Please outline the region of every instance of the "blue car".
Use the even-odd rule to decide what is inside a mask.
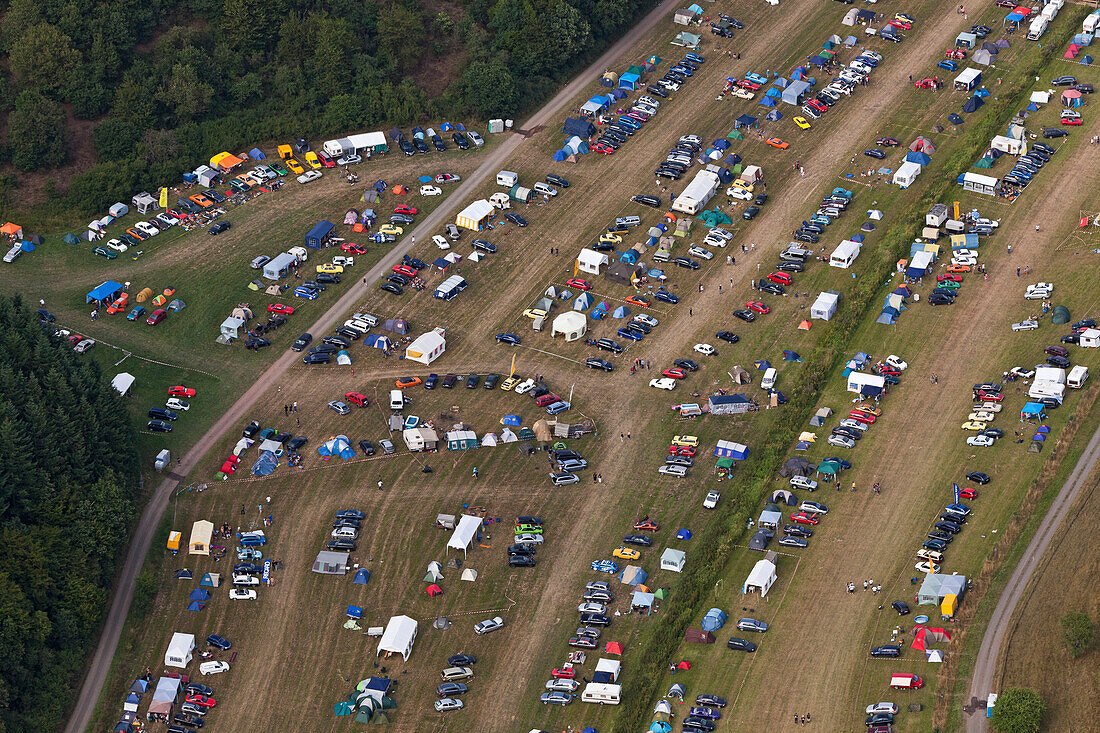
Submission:
[[[688,60],[693,61],[697,63],[705,63],[706,59],[703,57],[693,52],[690,52],[684,55]]]
[[[253,535],[247,535],[239,539],[239,544],[246,547],[255,546],[263,546],[266,542],[264,537]]]
[[[877,60],[871,57],[864,56],[860,56],[853,60],[855,60],[872,67],[872,68],[876,68],[878,64]]]
[[[639,341],[643,338],[642,334],[629,330],[625,328],[620,328],[617,332],[620,337],[633,341]]]
[[[319,294],[317,290],[303,286],[298,286],[294,292],[294,296],[310,300],[316,300]]]
[[[654,295],[657,300],[671,304],[677,304],[679,301],[679,297],[663,289],[659,289]]]
[[[955,71],[958,69],[958,65],[955,61],[946,59],[938,62],[937,66],[942,69],[949,71]]]
[[[753,72],[749,72],[744,76],[747,80],[763,85],[769,84],[769,80],[767,78]]]
[[[624,117],[620,117],[618,120],[618,124],[622,125],[632,130],[636,130],[640,129],[641,125],[638,121],[632,118]]]
[[[676,65],[678,66],[673,66],[670,70],[676,73],[686,77],[692,77],[694,72],[690,69],[684,66]]]
[[[617,563],[613,561],[603,560],[599,560],[591,563],[590,568],[595,571],[611,574],[618,573],[619,567]]]
[[[146,311],[145,307],[141,306],[137,306],[131,310],[127,316],[127,320],[134,321],[140,318],[144,315]]]

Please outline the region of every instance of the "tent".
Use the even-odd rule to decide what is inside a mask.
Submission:
[[[335,456],[345,460],[355,457],[355,453],[351,446],[348,438],[344,434],[331,437],[318,447],[318,452],[323,460],[328,460]]]
[[[190,663],[193,657],[193,652],[196,648],[195,637],[193,633],[174,632],[164,656],[164,666],[170,666],[184,668]],[[158,681],[158,695],[160,691],[160,685]],[[173,680],[177,685],[179,680]],[[155,693],[154,700],[158,699]]]
[[[789,506],[796,506],[798,502],[797,498],[791,491],[784,489],[777,489],[770,494],[768,501],[775,504],[784,503]]]
[[[359,568],[356,572],[353,578],[353,584],[367,584],[370,577],[369,571],[365,568]]]
[[[460,578],[463,581],[472,582],[476,581],[478,576],[478,572],[474,569],[470,568],[465,568],[462,572]]]
[[[681,528],[676,534],[676,539],[683,540],[689,540],[693,538],[693,534],[690,530],[685,528]]]
[[[320,574],[341,575],[347,574],[349,567],[349,552],[320,551],[316,556],[312,568],[312,572]]]
[[[809,476],[816,470],[816,466],[803,457],[792,457],[786,460],[779,471],[780,476],[787,478],[797,475],[805,477]]]
[[[617,655],[621,655],[624,651],[622,643],[613,641],[611,642],[607,642],[605,646],[605,653]]]
[[[684,635],[684,641],[687,643],[696,643],[711,644],[715,643],[715,638],[713,634],[710,630],[691,629],[687,629]]]
[[[205,603],[196,600],[190,602],[187,608],[188,611],[201,611],[205,608]]]
[[[442,574],[442,567],[438,561],[431,561],[428,565],[427,571],[422,581],[428,583],[434,583],[445,578]]]
[[[1067,308],[1063,305],[1058,305],[1053,310],[1051,323],[1055,325],[1063,325],[1070,322],[1070,314]]]
[[[210,599],[210,592],[201,587],[193,589],[189,596],[189,600],[202,601],[206,601]]]
[[[182,682],[178,677],[163,676],[158,678],[156,687],[153,694],[152,702],[149,708],[150,713],[169,715],[177,700]]]
[[[640,567],[632,565],[628,565],[617,575],[620,582],[625,585],[637,586],[643,584],[647,578],[646,572]]]
[[[749,454],[749,448],[742,444],[724,440],[719,440],[713,453],[714,456],[722,458],[729,458],[737,460],[746,460]]]
[[[1074,108],[1082,106],[1083,102],[1083,95],[1079,90],[1070,88],[1062,92],[1061,97],[1061,102],[1063,107]]]
[[[917,151],[909,151],[905,157],[905,161],[914,162],[922,166],[926,166],[930,164],[931,160],[929,156],[925,152]],[[881,212],[879,212],[878,218],[881,219]]]
[[[989,50],[981,49],[974,53],[971,59],[972,62],[979,65],[988,66],[993,60],[993,56]]]
[[[981,107],[984,103],[981,97],[976,95],[969,98],[963,105],[962,110],[965,113],[972,113]]]
[[[442,588],[436,584],[432,584],[426,587],[426,592],[430,597],[434,597],[443,593]]]
[[[775,564],[771,559],[765,558],[756,563],[743,585],[742,593],[759,593],[761,598],[765,597],[777,578]]]
[[[123,291],[123,285],[112,280],[108,280],[97,286],[86,294],[86,303],[101,303],[113,300]]]
[[[479,517],[463,514],[460,518],[458,523],[447,545],[448,549],[461,550],[465,556],[470,545],[477,535],[482,525],[482,519]]]
[[[840,297],[838,293],[826,291],[820,293],[814,303],[811,305],[810,314],[810,319],[830,320],[835,314],[837,310]]]
[[[712,608],[707,611],[702,620],[701,625],[702,631],[712,632],[721,629],[727,621],[728,616],[725,612],[718,608]]]
[[[575,308],[585,296],[591,302],[591,296],[584,292],[574,303],[574,310],[564,312],[554,318],[551,329],[551,337],[564,336],[566,343],[582,339],[587,331],[587,317],[580,311],[586,308]]]
[[[735,129],[742,127],[748,127],[753,125],[757,122],[757,118],[746,114],[743,114],[735,120]]]
[[[418,625],[417,621],[407,616],[391,616],[379,642],[377,654],[390,653],[399,654],[407,661],[411,653],[417,634]]]
[[[208,573],[210,572],[204,574],[200,581],[199,585],[202,587],[210,587],[215,588],[220,587],[220,573]]]
[[[205,520],[197,520],[193,525],[188,545],[190,555],[209,555],[214,526],[212,522]]]
[[[686,553],[681,550],[670,548],[666,548],[662,554],[660,561],[660,569],[680,573],[683,569],[686,563]]]

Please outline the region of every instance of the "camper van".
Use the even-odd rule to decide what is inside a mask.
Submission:
[[[436,289],[433,294],[434,298],[450,301],[467,287],[467,282],[461,275],[454,275],[443,281]]]
[[[1071,370],[1067,378],[1067,384],[1070,388],[1081,389],[1088,378],[1089,374],[1088,368],[1083,365],[1076,365]]]
[[[761,388],[767,390],[773,388],[776,382],[777,372],[776,368],[770,367],[764,373],[761,383]]]
[[[923,687],[923,681],[919,676],[912,674],[893,674],[891,677],[890,686],[894,689],[919,689]]]
[[[489,203],[495,208],[501,210],[510,209],[510,198],[508,194],[503,192],[495,192],[489,198]]]
[[[390,409],[395,411],[403,409],[405,404],[402,390],[398,389],[390,390],[389,403]]]
[[[596,683],[588,683],[584,689],[581,696],[582,702],[618,705],[621,701],[621,686],[616,684]]]
[[[514,172],[504,170],[500,170],[496,176],[496,183],[499,185],[509,187],[517,185],[518,181],[518,174]]]

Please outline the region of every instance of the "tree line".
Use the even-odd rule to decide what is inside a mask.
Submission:
[[[74,156],[76,141],[68,139],[68,117],[94,121],[91,144],[98,164],[73,178],[63,202],[84,213],[94,213],[138,190],[164,185],[220,150],[235,151],[258,140],[332,135],[355,130],[428,122],[451,116],[514,117],[546,97],[547,93],[625,30],[651,0],[469,0],[434,11],[419,0],[383,0],[371,3],[336,0],[320,4],[298,0],[106,0],[80,6],[62,0],[7,0],[0,32],[0,50],[9,60],[7,71],[0,68],[0,112],[8,116],[0,156],[22,172],[60,167]],[[413,79],[431,75],[436,67],[452,81],[429,94]]]
[[[0,296],[0,461],[0,660],[0,731],[52,730],[61,727],[89,652],[94,645],[106,609],[117,556],[125,542],[136,508],[138,473],[133,430],[122,401],[98,366],[48,335],[33,312],[20,299]]]

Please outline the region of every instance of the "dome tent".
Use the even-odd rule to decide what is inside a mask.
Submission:
[[[1067,308],[1063,305],[1058,305],[1053,310],[1051,323],[1055,325],[1063,325],[1070,322],[1071,316]]]

